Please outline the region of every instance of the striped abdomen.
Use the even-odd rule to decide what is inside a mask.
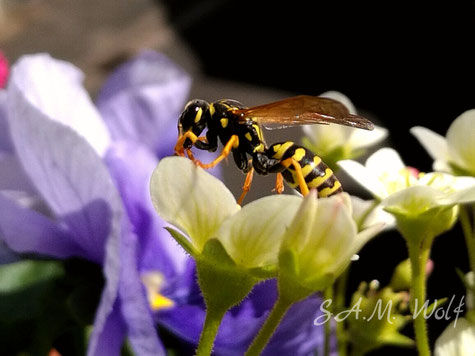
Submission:
[[[342,192],[341,184],[332,171],[320,158],[304,147],[297,145],[294,142],[288,141],[274,144],[267,150],[269,158],[273,158],[282,161],[292,158],[300,164],[303,177],[308,189],[317,189],[319,197],[325,197]],[[289,186],[300,191],[298,182],[297,173],[293,165],[286,165],[286,169],[282,170],[282,174]]]

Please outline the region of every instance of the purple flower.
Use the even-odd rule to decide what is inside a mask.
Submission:
[[[114,173],[120,172],[118,166],[113,169],[106,165],[122,148],[135,146],[122,140],[113,141],[110,131],[82,85],[82,73],[72,65],[53,59],[47,55],[24,56],[14,67],[8,89],[1,93],[0,125],[9,130],[1,130],[0,163],[2,174],[0,181],[0,236],[9,247],[18,253],[36,253],[62,258],[78,256],[103,265],[106,283],[97,313],[89,348],[90,355],[118,355],[125,334],[138,354],[165,354],[157,336],[138,267],[144,233],[136,230],[135,225],[145,229],[144,222],[137,223],[132,209],[137,190],[128,195],[127,188],[117,189]],[[127,157],[134,165],[128,184],[134,187],[134,179],[142,184],[145,192],[148,185],[143,180],[152,169],[138,157]],[[164,266],[170,266],[171,257],[165,262],[163,247],[155,243],[156,258]],[[160,117],[145,117],[142,119],[176,122],[175,113],[164,114]],[[153,83],[159,89],[165,81],[175,81],[174,77],[163,76]],[[190,81],[185,73],[176,71],[184,80],[184,85]],[[187,92],[189,86],[183,85],[174,90]],[[169,131],[155,133],[166,137],[173,134]],[[146,86],[135,88],[136,94]],[[147,202],[148,195],[139,198]],[[122,200],[131,196],[129,203]],[[151,82],[146,90],[153,89]],[[186,97],[180,91],[177,96]],[[152,155],[154,165],[157,159]]]
[[[175,243],[163,228],[164,222],[157,218],[149,197],[149,178],[159,159],[171,153],[176,139],[176,121],[187,97],[190,84],[190,78],[163,55],[148,51],[122,66],[109,78],[94,105],[82,85],[83,74],[73,66],[45,55],[25,56],[14,65],[8,89],[0,92],[0,219],[0,260],[2,255],[2,241],[16,253],[36,253],[61,258],[80,257],[103,265],[106,282],[97,312],[88,350],[88,355],[118,355],[126,335],[137,355],[159,355],[166,354],[155,329],[157,322],[193,345],[197,343],[204,319],[204,305],[195,278],[194,263]],[[216,353],[224,355],[242,354],[252,340],[276,298],[275,282],[270,281],[256,287],[249,298],[226,315],[216,341]],[[312,325],[321,300],[311,298],[296,306],[282,324],[266,351],[269,356],[274,353],[309,355],[321,342],[322,330]],[[159,296],[172,304],[155,306],[153,298]],[[159,277],[159,282],[156,286],[145,281],[147,276]]]

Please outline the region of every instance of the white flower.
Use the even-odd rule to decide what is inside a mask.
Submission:
[[[434,160],[434,170],[461,173],[465,175],[475,175],[475,108],[465,112],[455,119],[449,128],[445,137],[442,136],[424,127],[413,127],[411,131],[425,148]]]
[[[435,344],[434,356],[471,356],[475,355],[475,325],[472,324],[464,318],[460,318],[450,324],[438,338]]]
[[[340,159],[347,159],[354,158],[362,153],[362,150],[381,142],[387,135],[387,130],[381,127],[375,126],[374,130],[370,131],[358,129],[340,125],[304,125],[303,130],[307,139],[308,146],[325,160],[336,161]],[[350,113],[357,113],[349,98],[341,93],[334,91],[330,91],[322,94],[320,96],[337,100],[343,104],[349,109]]]
[[[305,198],[284,236],[280,250],[280,271],[301,286],[313,291],[322,290],[336,279],[350,262],[354,254],[358,252],[367,241],[382,229],[383,224],[376,224],[358,233],[356,224],[352,217],[351,201],[348,194],[344,193],[322,199],[318,199],[315,191],[311,191]]]
[[[448,205],[470,201],[474,197],[475,178],[469,177],[458,177],[445,173],[434,172],[426,174],[420,173],[415,169],[411,167],[405,166],[397,152],[390,148],[382,148],[369,157],[364,166],[358,162],[350,160],[338,161],[338,165],[344,170],[356,181],[371,193],[378,199],[382,200],[398,192],[402,192],[407,188],[415,186],[425,186],[438,195],[437,200],[440,204]]]
[[[377,198],[385,209],[396,217],[399,229],[407,236],[413,236],[423,232],[435,236],[451,227],[456,220],[457,212],[457,204],[475,201],[475,178],[469,177],[458,177],[445,173],[420,173],[413,168],[405,166],[397,152],[389,148],[382,148],[367,159],[365,167],[357,162],[349,160],[339,162],[340,167]],[[417,231],[416,225],[425,230]]]
[[[179,157],[169,157],[161,160],[151,178],[151,194],[153,203],[160,216],[166,221],[175,226],[187,235],[188,240],[179,242],[195,257],[201,254],[205,245],[209,240],[214,238],[218,239],[232,260],[239,266],[246,268],[268,268],[276,265],[280,242],[287,227],[291,221],[302,201],[300,197],[288,195],[275,195],[259,199],[240,208],[231,192],[227,189],[223,183],[185,158]]]

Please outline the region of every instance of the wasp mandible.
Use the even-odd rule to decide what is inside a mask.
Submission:
[[[338,124],[371,131],[374,127],[372,122],[360,116],[352,114],[343,104],[330,98],[302,95],[259,106],[246,107],[236,100],[224,99],[211,103],[198,99],[188,102],[178,121],[178,138],[175,148],[175,153],[182,156],[186,154],[198,165],[206,169],[214,167],[231,153],[238,168],[247,175],[239,201],[240,205],[250,188],[254,171],[260,174],[276,173],[276,191],[280,194],[283,190],[283,179],[289,186],[298,190],[304,195],[308,194],[309,189],[317,189],[319,198],[342,192],[341,184],[332,171],[321,159],[306,148],[289,141],[266,145],[262,128],[283,128],[297,125],[318,124]],[[218,137],[224,147],[220,155],[212,163],[205,164],[194,158],[191,150],[192,146],[202,150],[216,151],[218,144]],[[206,137],[199,136],[207,128]]]

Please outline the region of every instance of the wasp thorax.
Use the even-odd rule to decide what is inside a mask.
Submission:
[[[206,122],[208,114],[209,107],[209,103],[203,100],[196,99],[187,103],[184,110],[181,115],[178,122],[178,129],[180,134],[191,130],[195,135],[199,135],[206,127]]]

